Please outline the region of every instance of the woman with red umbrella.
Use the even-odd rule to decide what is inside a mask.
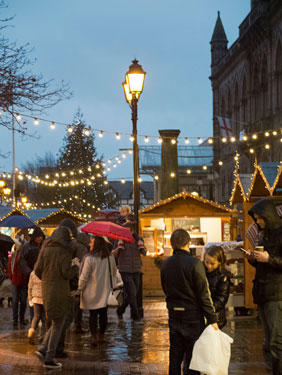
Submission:
[[[90,245],[90,254],[85,256],[81,268],[77,293],[81,295],[80,304],[81,309],[90,311],[89,322],[92,340],[91,342],[92,346],[96,346],[98,342],[101,343],[105,342],[104,336],[107,326],[107,302],[111,287],[111,276],[113,278],[116,274],[117,270],[114,257],[110,254],[112,246],[105,237],[96,236],[91,238]],[[99,330],[98,327],[98,317],[99,319]]]

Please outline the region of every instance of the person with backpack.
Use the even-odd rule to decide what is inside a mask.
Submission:
[[[18,327],[18,320],[20,320],[20,327],[24,329],[25,321],[25,316],[27,296],[27,276],[23,274],[19,267],[19,262],[21,247],[21,243],[18,239],[14,239],[15,244],[9,257],[8,264],[8,275],[12,285],[12,300],[13,322],[13,327]]]

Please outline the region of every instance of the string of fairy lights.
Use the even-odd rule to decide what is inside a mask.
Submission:
[[[206,138],[208,144],[212,145],[216,140],[224,144],[229,143],[253,141],[259,141],[267,139],[280,137],[280,141],[282,144],[282,128],[275,130],[268,130],[251,133],[246,133],[239,137],[233,136],[228,137],[222,136],[204,137],[194,136],[190,137],[184,136],[179,136],[178,139],[169,137],[139,134],[137,136],[139,140],[142,138],[147,145],[150,141],[154,140],[161,144],[165,138],[169,138],[172,144],[179,144],[180,141],[187,145],[194,142],[198,144],[202,144]],[[18,123],[23,119],[32,120],[35,126],[39,126],[41,122],[50,124],[50,130],[55,130],[57,125],[65,127],[67,132],[72,133],[76,125],[71,125],[67,123],[55,121],[44,118],[36,117],[19,113],[10,112],[14,117]],[[134,138],[132,134],[119,131],[106,130],[89,127],[84,130],[85,137],[90,136],[91,131],[98,135],[98,138],[103,138],[105,134],[114,135],[115,139],[119,141],[124,137],[133,142]],[[270,149],[270,143],[265,143],[265,149]],[[250,151],[252,154],[251,148]]]

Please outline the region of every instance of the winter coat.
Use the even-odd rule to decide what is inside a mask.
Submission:
[[[108,259],[109,259],[111,268],[112,278],[116,274],[117,270],[115,260],[112,255],[108,257],[102,259],[101,257],[89,254],[89,255],[85,257],[83,262],[79,279],[79,285],[78,289],[81,291],[80,308],[85,310],[89,310],[103,308],[107,306],[107,300],[111,289],[110,278],[109,266]]]
[[[225,306],[227,302],[229,297],[230,287],[230,279],[226,270],[221,271],[218,267],[217,269],[211,272],[206,273],[212,300],[214,305],[218,320],[218,325],[221,330],[226,324],[226,315]]]
[[[8,265],[8,272],[9,280],[10,278],[12,284],[18,287],[21,287],[26,286],[28,278],[27,276],[23,274],[19,268],[19,264],[20,252],[22,250],[14,250],[9,258]]]
[[[81,262],[85,255],[87,255],[89,252],[89,248],[90,240],[89,236],[85,233],[79,233],[77,237],[77,248],[76,257],[79,258],[80,262]]]
[[[282,223],[275,206],[275,199],[265,199],[259,201],[255,204],[252,207],[249,211],[249,215],[253,217],[254,221],[256,222],[254,215],[255,213],[264,219],[265,223],[265,227],[263,230],[263,235],[260,241],[259,245],[264,246],[264,250],[269,253],[269,259],[267,263],[254,261],[249,261],[256,269],[255,278],[253,282],[253,292],[254,302],[257,304],[261,304],[270,301],[282,301]]]
[[[42,282],[36,275],[34,271],[32,271],[30,275],[28,286],[28,300],[33,304],[43,304],[42,291]]]
[[[70,305],[70,286],[69,280],[73,278],[78,271],[78,266],[71,266],[74,241],[71,240],[70,230],[66,227],[58,227],[48,239],[44,243],[34,270],[37,277],[42,280],[42,290],[43,302],[47,318],[50,320],[54,320],[63,319],[64,315],[69,311]]]
[[[118,248],[113,251],[113,253],[117,258],[118,267],[120,272],[135,273],[142,273],[142,265],[141,254],[146,255],[147,250],[146,249],[143,241],[140,237],[135,234],[133,234],[135,241],[133,242],[129,242],[120,240],[118,243]]]
[[[204,315],[206,317],[208,324],[211,324],[217,322],[217,318],[209,289],[204,266],[201,261],[193,257],[190,252],[180,249],[175,249],[172,256],[163,261],[161,269],[161,279],[162,287],[166,296],[166,301],[168,310],[180,309],[185,311],[187,319],[194,320]]]
[[[29,275],[32,271],[37,260],[39,255],[40,247],[32,240],[29,241],[22,245],[20,249],[19,268],[24,275],[29,276]]]

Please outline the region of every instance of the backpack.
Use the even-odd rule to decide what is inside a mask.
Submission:
[[[25,275],[20,271],[19,264],[20,250],[13,252],[11,256],[9,257],[8,266],[8,272],[9,280],[10,278],[12,284],[18,287],[25,286],[27,283],[28,277]]]

